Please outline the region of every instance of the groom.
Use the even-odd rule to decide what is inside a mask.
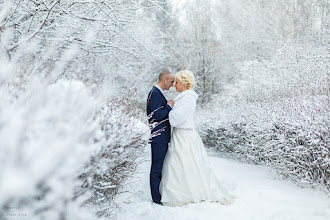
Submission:
[[[170,130],[171,132],[170,124],[168,120],[168,115],[174,105],[174,101],[170,100],[167,101],[164,95],[163,91],[168,90],[173,85],[174,81],[174,77],[172,73],[166,70],[165,70],[160,73],[159,78],[159,82],[153,87],[148,96],[147,105],[147,115],[150,115],[152,112],[152,116],[149,120],[149,123],[162,122],[156,127],[151,131],[154,132],[162,128],[162,130],[158,136],[152,138],[151,146],[152,154],[152,162],[150,174],[150,185],[153,202],[161,205],[161,196],[159,191],[159,187],[161,179],[161,175],[163,164],[164,159],[168,148],[168,144],[170,141]]]

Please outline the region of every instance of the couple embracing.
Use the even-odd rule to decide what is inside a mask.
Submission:
[[[150,187],[153,202],[161,205],[170,206],[179,206],[187,204],[205,201],[216,202],[223,204],[230,204],[232,198],[226,189],[221,185],[209,163],[204,145],[200,137],[195,129],[194,120],[194,114],[198,97],[197,93],[193,89],[195,82],[194,74],[188,70],[183,70],[174,75],[168,71],[162,71],[159,76],[159,82],[153,87],[148,96],[147,107],[147,114],[151,116],[148,123],[161,122],[151,132],[160,131],[160,135],[152,138],[151,144],[152,162],[150,176]],[[175,80],[176,91],[180,93],[174,100],[166,100],[163,92],[172,86]]]

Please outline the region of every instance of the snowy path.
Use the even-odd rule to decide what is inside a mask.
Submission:
[[[212,164],[220,180],[222,180],[226,186],[230,188],[236,197],[236,201],[231,206],[224,206],[207,202],[196,204],[191,204],[181,207],[166,207],[157,205],[152,203],[149,188],[149,177],[150,161],[148,160],[142,163],[138,168],[137,179],[131,181],[134,182],[126,185],[127,189],[134,194],[125,193],[119,196],[118,201],[121,201],[122,208],[117,215],[117,220],[205,220],[217,220],[219,219],[228,220],[232,219],[237,220],[299,220],[326,220],[330,219],[330,200],[324,193],[307,189],[301,189],[293,184],[282,180],[278,180],[274,174],[270,173],[267,167],[245,164],[230,160],[218,157],[215,152],[208,152]]]

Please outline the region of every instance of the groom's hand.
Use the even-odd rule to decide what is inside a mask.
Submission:
[[[173,100],[168,100],[167,102],[173,109],[174,104],[175,104]]]

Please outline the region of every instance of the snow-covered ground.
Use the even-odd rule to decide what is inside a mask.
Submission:
[[[208,151],[209,158],[219,178],[231,191],[236,196],[236,200],[232,205],[226,206],[214,203],[205,202],[197,204],[191,204],[181,207],[166,207],[157,205],[152,202],[149,187],[150,151],[150,146],[147,146],[147,153],[149,154],[146,158],[142,158],[135,177],[125,186],[127,191],[116,198],[121,207],[116,216],[118,220],[206,220],[239,220],[241,219],[248,220],[323,220],[330,219],[330,198],[320,191],[316,191],[309,189],[302,189],[293,184],[283,180],[279,180],[267,167],[247,164],[242,163],[228,159],[220,158],[216,152]]]

